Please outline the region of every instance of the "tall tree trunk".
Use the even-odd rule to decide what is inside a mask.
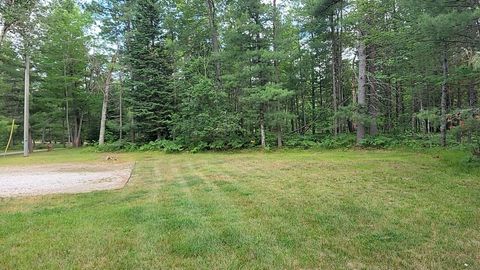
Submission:
[[[366,74],[367,62],[366,49],[365,44],[363,40],[363,36],[359,33],[358,50],[359,63],[358,86],[358,101],[359,117],[360,121],[357,124],[357,144],[359,144],[365,137],[366,128],[365,127],[364,120],[366,108]]]
[[[73,142],[74,147],[76,147],[77,148],[82,146],[82,141],[81,137],[83,122],[84,114],[82,113],[81,112],[79,118],[78,116],[75,122],[75,136]]]
[[[273,51],[277,53],[278,47],[277,43],[278,33],[278,19],[277,0],[273,0],[272,2],[273,12],[272,24],[273,46]],[[277,118],[277,123],[275,129],[276,129],[277,143],[277,147],[280,148],[283,146],[282,139],[282,123]],[[274,74],[274,82],[278,84],[280,81],[280,77],[279,62],[277,58],[275,57],[273,62]],[[281,111],[281,107],[280,104],[277,104],[277,110]]]
[[[135,143],[136,139],[135,128],[135,121],[133,113],[130,109],[129,111],[130,111],[131,118],[130,119],[130,130],[131,142],[134,143]]]
[[[29,128],[28,135],[28,149],[30,153],[34,153],[33,152],[35,145],[35,141],[34,141],[31,128]]]
[[[263,104],[261,105],[260,114],[260,128],[261,142],[261,146],[264,150],[266,148],[266,144],[265,127],[265,105]]]
[[[123,137],[123,89],[122,78],[120,74],[119,100],[119,140],[122,141]]]
[[[273,0],[272,4],[273,6],[272,30],[273,34],[273,49],[275,53],[278,49],[278,43],[277,45],[278,39],[278,22],[279,24],[278,17],[277,0]],[[274,68],[274,79],[277,84],[280,80],[280,77],[279,62],[276,56],[273,62]]]
[[[25,67],[24,88],[24,153],[24,157],[28,157],[30,152],[30,146],[29,148],[30,140],[30,135],[29,131],[30,127],[29,122],[29,99],[30,95],[29,91],[30,83],[30,58],[28,54],[29,53],[26,53],[25,58]]]
[[[460,87],[457,87],[457,94],[456,107],[459,109],[461,109],[463,105],[462,98],[463,94]]]
[[[76,148],[77,147],[76,143],[76,139],[78,135],[77,133],[78,131],[78,118],[76,115],[73,120],[72,138],[72,147]]]
[[[473,79],[470,83],[469,88],[469,107],[471,108],[475,108],[477,105],[477,91],[476,87],[475,82]]]
[[[212,48],[214,56],[215,68],[215,81],[217,88],[217,90],[221,89],[221,64],[219,59],[220,45],[218,32],[218,28],[216,20],[216,15],[217,17],[216,11],[215,0],[206,0],[208,8],[208,15],[210,27],[211,35]]]
[[[417,132],[417,119],[416,114],[418,110],[417,109],[417,98],[414,92],[412,95],[412,115],[411,120],[412,132],[415,133]]]
[[[369,60],[368,64],[369,74],[371,76],[369,80],[369,91],[370,89],[369,98],[369,113],[371,121],[370,122],[370,135],[375,137],[378,133],[377,121],[378,107],[377,85],[374,77],[376,72],[375,60],[376,56],[376,49],[373,45],[369,47]]]
[[[388,97],[387,101],[386,110],[387,115],[386,119],[387,119],[385,126],[385,130],[386,132],[390,132],[392,130],[393,126],[393,108],[394,110],[393,103],[394,97],[392,91],[392,84],[390,80],[387,84],[386,89],[386,96]]]
[[[316,91],[315,86],[316,76],[314,68],[312,64],[311,73],[311,96],[312,116],[312,124],[311,128],[312,130],[312,134],[315,135],[316,133],[316,120],[317,116],[316,107]],[[312,53],[312,63],[314,63],[314,58]]]
[[[337,117],[338,103],[338,89],[337,82],[338,84],[337,75],[337,40],[336,33],[334,15],[333,11],[330,16],[331,39],[332,43],[331,51],[332,57],[331,69],[332,71],[332,104],[334,116],[333,121],[333,133],[336,137],[338,134],[338,121]]]
[[[60,141],[62,145],[66,148],[65,133],[64,135],[65,127],[65,120],[62,120],[62,130],[63,136],[62,136]]]
[[[70,146],[72,142],[72,136],[70,127],[69,112],[68,92],[68,87],[66,77],[67,74],[66,67],[67,66],[66,59],[64,59],[64,78],[65,98],[65,116],[67,132],[68,137],[67,138],[68,145]]]
[[[357,94],[357,89],[356,85],[358,85],[358,78],[356,78],[355,73],[354,71],[354,76],[352,76],[351,87],[352,104],[353,106],[357,105],[358,101]],[[355,70],[356,66],[356,59],[355,57],[352,61],[352,67],[351,65],[352,71]]]
[[[291,112],[295,112],[295,98],[292,98],[290,101],[290,106]],[[293,116],[290,120],[290,121],[291,130],[289,131],[294,132],[295,130],[295,119]]]
[[[45,140],[46,136],[46,131],[45,127],[42,128],[41,139],[41,143],[44,144],[46,143],[46,138]]]
[[[398,125],[402,124],[400,122],[401,115],[400,110],[401,112],[401,107],[403,103],[401,100],[402,91],[401,86],[397,83],[395,86],[396,91],[395,92],[395,117],[397,125]]]
[[[281,129],[277,131],[277,146],[278,148],[282,148],[283,146],[282,131]]]
[[[100,126],[99,139],[99,145],[103,145],[104,143],[105,135],[106,119],[108,107],[108,103],[110,86],[112,76],[114,65],[116,61],[116,55],[115,53],[112,57],[111,66],[108,71],[105,83],[104,94],[104,96],[102,106],[101,122]]]
[[[477,107],[477,92],[475,82],[476,81],[472,80],[471,79],[468,91],[468,100],[469,106],[472,110],[473,109]],[[469,129],[468,134],[468,142],[471,143],[472,143],[472,133],[471,129]]]
[[[441,145],[445,147],[447,144],[446,136],[447,120],[447,94],[448,72],[448,65],[447,50],[447,46],[445,43],[444,47],[445,46],[443,53],[442,66],[443,72],[443,76],[441,101],[441,125],[440,129],[441,133],[441,142],[440,140]]]
[[[336,14],[336,44],[337,42],[336,49],[336,84],[338,97],[337,101],[338,105],[336,106],[338,111],[338,106],[342,106],[345,100],[342,83],[342,74],[343,70],[342,65],[343,60],[342,53],[343,49],[342,36],[343,29],[341,23],[338,22],[343,21],[343,8],[340,8]],[[347,125],[344,120],[337,124],[339,125],[339,131],[340,133],[346,130]],[[343,5],[343,0],[338,1],[342,7]]]
[[[306,118],[305,101],[305,96],[304,89],[302,86],[301,99],[301,112],[302,116],[301,121],[301,134],[304,135],[306,131],[307,122]]]

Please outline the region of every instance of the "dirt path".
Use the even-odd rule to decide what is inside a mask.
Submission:
[[[56,164],[41,166],[15,167],[0,168],[0,197],[8,197],[27,196],[51,194],[62,193],[81,193],[100,190],[118,189],[123,187],[130,177],[133,167],[133,163],[113,163],[104,162],[96,164]]]

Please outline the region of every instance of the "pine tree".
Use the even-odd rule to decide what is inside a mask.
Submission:
[[[131,68],[131,81],[132,87],[129,94],[134,119],[138,128],[138,133],[142,135],[145,141],[163,138],[169,138],[171,135],[171,120],[173,112],[172,89],[170,84],[170,80],[172,73],[171,61],[168,52],[165,47],[165,35],[163,31],[162,10],[161,2],[154,0],[148,0],[146,1],[137,1],[133,7],[132,29],[129,35],[127,51],[129,64]]]

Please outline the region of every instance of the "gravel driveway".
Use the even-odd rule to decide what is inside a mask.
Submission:
[[[64,164],[37,166],[19,167],[0,167],[0,197],[8,197],[29,196],[50,194],[63,193],[81,193],[101,190],[118,189],[123,187],[127,182],[130,177],[133,168],[133,164],[129,163],[102,163],[98,164]]]

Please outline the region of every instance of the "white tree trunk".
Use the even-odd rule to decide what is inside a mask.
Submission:
[[[108,106],[108,100],[109,90],[107,85],[105,88],[103,101],[102,108],[101,121],[99,137],[99,145],[103,145],[105,141],[104,138],[105,138],[105,134],[106,118]]]
[[[260,114],[260,128],[261,142],[261,146],[264,150],[266,148],[266,144],[265,127],[265,120],[264,105],[260,105],[262,106]]]
[[[266,147],[265,130],[264,122],[262,120],[260,124],[261,140],[261,146],[264,150]]]
[[[105,135],[106,119],[108,106],[108,102],[110,86],[113,70],[113,66],[115,63],[116,56],[115,54],[112,58],[111,67],[108,72],[107,75],[105,83],[104,94],[103,102],[102,107],[101,121],[99,139],[99,145],[103,145],[105,141]]]
[[[29,79],[30,71],[30,59],[28,53],[27,53],[25,57],[25,74],[24,81],[25,79],[24,90],[24,157],[28,157],[30,152],[29,147],[30,138],[29,129],[29,95],[30,77]]]

